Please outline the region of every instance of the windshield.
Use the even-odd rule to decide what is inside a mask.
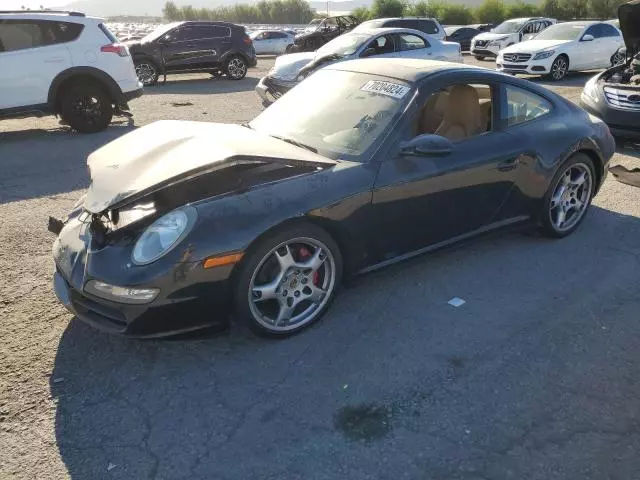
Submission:
[[[447,27],[444,29],[446,35],[449,36],[451,35],[461,28],[462,27]]]
[[[354,33],[348,33],[337,37],[326,44],[317,50],[318,56],[323,56],[331,54],[335,54],[345,56],[355,53],[364,42],[370,38],[370,35]]]
[[[320,154],[334,160],[341,159],[365,162],[384,136],[390,126],[400,114],[411,97],[411,86],[399,80],[368,74],[334,70],[319,70],[284,95],[251,122],[250,127],[269,135],[293,141],[315,149]]]
[[[175,22],[169,24],[163,25],[159,27],[144,37],[140,41],[141,43],[150,42],[155,40],[159,38],[166,33],[176,27],[181,23]]]
[[[518,32],[523,26],[525,22],[519,21],[509,20],[511,21],[506,21],[499,25],[499,26],[492,30],[492,33],[505,34],[509,34]]]
[[[320,19],[314,19],[305,27],[304,32],[307,33],[316,31],[322,20]]]
[[[585,24],[557,24],[549,27],[538,34],[535,38],[537,40],[576,40],[585,28]]]

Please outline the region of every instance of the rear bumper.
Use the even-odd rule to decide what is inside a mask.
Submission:
[[[123,92],[122,97],[125,103],[127,103],[132,100],[140,97],[144,94],[144,90],[141,83],[139,87],[134,90]]]

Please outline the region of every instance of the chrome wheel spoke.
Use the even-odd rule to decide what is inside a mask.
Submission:
[[[566,211],[564,207],[565,206],[561,206],[558,211],[556,219],[556,222],[558,227],[562,227],[566,219]]]
[[[586,180],[587,176],[586,172],[581,172],[576,179],[571,179],[569,176],[569,184],[574,188],[582,186]]]
[[[296,302],[290,302],[291,304],[287,302],[288,298],[283,298],[280,302],[280,308],[277,317],[274,322],[274,326],[278,327],[277,326],[281,324],[289,321],[292,317],[296,306]]]
[[[281,274],[275,280],[267,284],[256,286],[253,287],[253,302],[261,302],[271,300],[277,298],[277,289],[281,280]]]
[[[322,249],[318,247],[312,257],[308,260],[300,264],[300,268],[310,269],[314,272],[318,270],[323,264],[326,258],[326,255]]]
[[[284,249],[284,253],[276,250],[275,253],[276,257],[283,273],[285,271],[289,268],[297,264],[296,263],[292,255],[291,250],[288,244],[281,248]]]
[[[549,211],[550,219],[555,229],[559,231],[567,231],[574,227],[580,220],[586,211],[591,195],[593,187],[590,169],[586,164],[578,163],[571,166],[562,174],[557,183],[553,194],[550,200]]]
[[[327,293],[327,291],[312,284],[309,286],[307,298],[314,303],[318,303],[324,298]],[[303,293],[307,294],[307,291],[303,290]]]

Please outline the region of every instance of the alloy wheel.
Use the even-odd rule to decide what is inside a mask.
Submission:
[[[549,214],[551,223],[554,229],[559,232],[565,232],[571,229],[579,222],[586,212],[591,196],[593,188],[592,174],[590,169],[585,163],[576,163],[569,166],[559,178],[549,204]]]
[[[626,59],[626,56],[620,52],[616,52],[613,56],[611,61],[613,66],[615,66],[620,65],[624,63]]]
[[[284,332],[296,329],[313,321],[321,312],[331,297],[336,285],[336,262],[329,248],[317,239],[302,237],[283,242],[269,251],[258,264],[254,271],[249,284],[248,299],[251,313],[256,321],[267,330],[275,332]]]
[[[558,57],[552,65],[551,70],[551,75],[554,80],[561,80],[566,76],[568,68],[568,63],[564,57]]]
[[[79,95],[74,100],[72,104],[72,111],[74,116],[90,126],[97,124],[100,120],[103,114],[103,107],[101,99],[92,95]]]
[[[148,85],[154,82],[156,77],[156,68],[152,64],[144,62],[146,63],[140,63],[135,65],[136,74],[139,80],[144,85]]]
[[[227,65],[227,75],[234,79],[238,79],[242,78],[246,74],[247,68],[246,64],[241,58],[235,57],[230,60]]]

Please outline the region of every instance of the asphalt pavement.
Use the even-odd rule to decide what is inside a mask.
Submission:
[[[51,235],[46,229],[48,215],[64,216],[87,186],[86,156],[96,148],[136,127],[123,120],[96,135],[75,134],[52,118],[0,121],[0,479],[287,479],[553,480],[557,479],[632,480],[640,478],[640,190],[607,179],[578,233],[563,240],[549,240],[532,233],[508,232],[417,259],[362,277],[343,291],[321,323],[293,338],[277,341],[255,338],[237,329],[169,340],[140,341],[105,335],[73,319],[57,302],[52,291]],[[138,126],[163,118],[244,123],[263,108],[252,89],[274,60],[262,60],[246,79],[236,82],[199,75],[169,78],[167,84],[151,88],[131,106]],[[576,101],[589,74],[576,74],[549,87]],[[621,143],[618,155],[630,162],[640,162],[640,147]],[[446,303],[455,296],[467,302],[458,308]]]

